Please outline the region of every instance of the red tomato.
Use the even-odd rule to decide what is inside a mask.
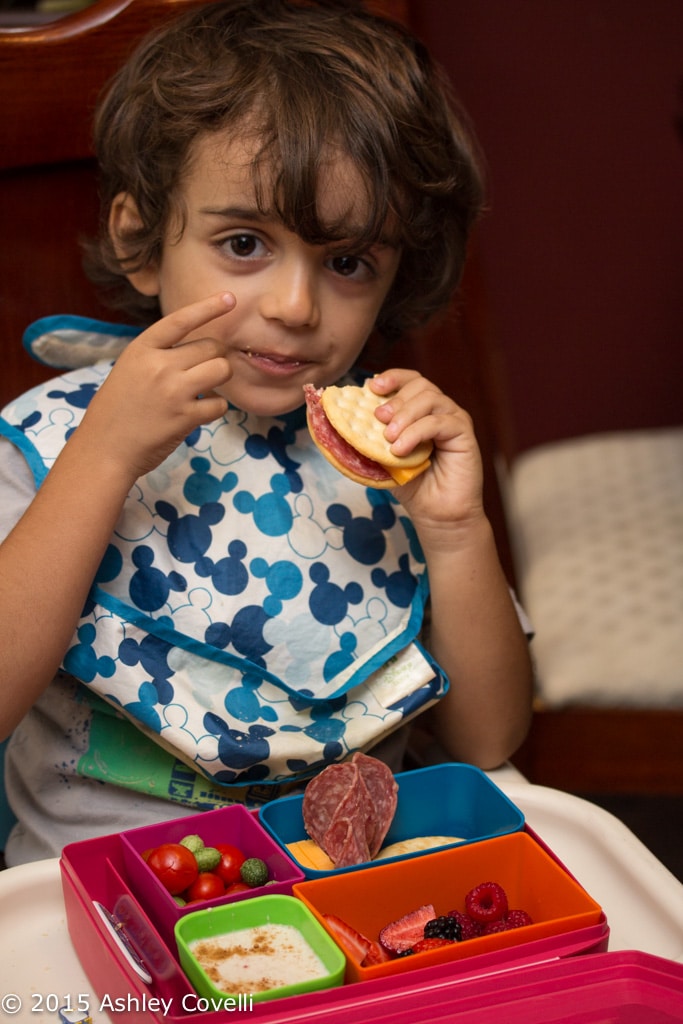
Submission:
[[[197,863],[193,853],[183,845],[175,843],[165,843],[152,850],[147,858],[147,864],[168,892],[174,895],[180,894],[192,884],[199,873]]]
[[[226,894],[230,895],[245,891],[249,891],[253,888],[242,881],[238,881],[227,886],[226,890]]]
[[[206,871],[200,872],[195,880],[189,887],[184,894],[187,902],[210,900],[225,894],[225,886],[222,880],[213,872]]]
[[[221,859],[219,863],[213,870],[223,881],[227,887],[235,882],[240,881],[240,870],[241,866],[247,858],[237,847],[229,844],[213,844],[221,855]]]

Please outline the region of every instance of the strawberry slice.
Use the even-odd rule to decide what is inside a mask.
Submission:
[[[333,936],[346,955],[361,963],[365,958],[373,944],[370,939],[360,933],[345,921],[333,914],[324,914],[323,918]]]
[[[388,952],[377,942],[373,940],[370,945],[370,947],[363,960],[361,966],[366,967],[386,962],[392,958]]]
[[[386,925],[380,932],[379,937],[380,944],[391,953],[396,954],[414,947],[417,942],[424,938],[424,925],[437,916],[433,905],[424,905],[410,912],[399,919]]]
[[[428,938],[424,938],[415,943],[413,947],[413,953],[417,954],[417,953],[447,946],[454,945],[453,940],[435,937],[430,937]]]

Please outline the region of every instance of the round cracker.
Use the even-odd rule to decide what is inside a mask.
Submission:
[[[376,856],[375,860],[404,855],[417,852],[426,851],[435,848],[449,845],[463,841],[462,837],[448,836],[418,836],[393,843],[388,846],[382,848]]]
[[[363,386],[331,386],[324,389],[320,402],[330,422],[337,432],[363,455],[387,467],[412,468],[422,465],[431,455],[433,448],[432,442],[422,442],[408,456],[397,456],[391,452],[390,445],[384,436],[385,425],[374,414],[377,407],[387,401],[391,396],[380,396],[371,391],[366,380]]]
[[[338,459],[329,448],[325,447],[318,439],[311,418],[310,414],[307,410],[307,420],[309,427],[309,431],[316,446],[332,466],[345,476],[357,483],[367,487],[371,487],[375,489],[386,489],[396,487],[396,481],[390,477],[386,480],[363,477],[356,473]]]

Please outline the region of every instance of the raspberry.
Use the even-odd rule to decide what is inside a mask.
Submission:
[[[514,909],[508,911],[504,918],[507,928],[510,929],[526,926],[532,924],[533,921],[529,914],[524,910],[520,909]]]
[[[508,909],[507,896],[502,887],[496,882],[483,882],[471,890],[465,897],[465,908],[468,914],[475,920],[485,924],[503,918]]]
[[[483,925],[482,928],[481,934],[486,936],[489,935],[504,932],[509,930],[507,925],[505,919],[500,919],[498,920],[489,922]]]
[[[468,915],[454,909],[448,912],[448,916],[454,918],[460,926],[461,936],[462,941],[477,937],[481,934],[482,925]]]
[[[525,910],[511,910],[500,920],[490,922],[483,926],[482,934],[488,935],[521,927],[533,923],[531,918]]]
[[[425,924],[424,931],[424,938],[442,938],[451,941],[460,941],[462,937],[462,931],[459,922],[451,916],[444,915],[435,918]]]

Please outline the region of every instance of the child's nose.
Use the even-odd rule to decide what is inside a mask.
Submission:
[[[262,301],[262,311],[265,319],[278,319],[289,327],[316,327],[319,320],[319,310],[317,290],[317,276],[314,268],[301,261],[293,260],[284,262],[272,275]]]

